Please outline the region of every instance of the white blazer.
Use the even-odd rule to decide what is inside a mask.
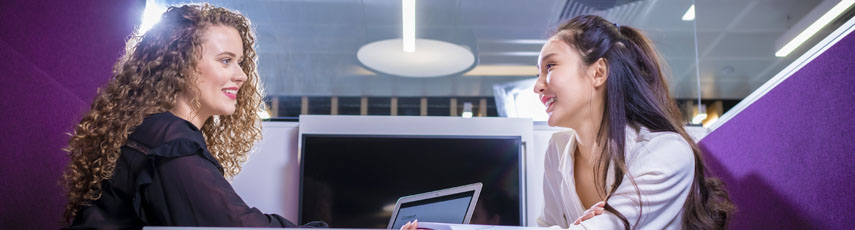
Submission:
[[[683,206],[689,194],[694,175],[695,159],[691,147],[679,134],[671,132],[651,132],[643,127],[638,130],[626,126],[626,163],[629,170],[616,191],[606,202],[625,216],[633,229],[682,229]],[[546,152],[543,184],[544,188],[544,210],[537,220],[538,225],[542,227],[558,227],[566,229],[624,229],[624,225],[617,216],[607,211],[583,222],[579,225],[571,225],[588,207],[583,207],[579,197],[575,190],[573,167],[577,136],[573,129],[553,134]],[[629,174],[633,176],[642,197],[640,206],[635,188],[628,179]],[[609,166],[607,186],[610,187],[614,183],[612,165]],[[638,207],[642,207],[641,216]],[[634,224],[639,220],[638,225]]]

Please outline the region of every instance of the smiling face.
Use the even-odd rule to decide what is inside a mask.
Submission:
[[[198,99],[200,106],[198,114],[204,117],[215,115],[229,115],[235,112],[238,91],[247,78],[240,65],[244,53],[241,37],[237,30],[231,27],[219,25],[213,25],[206,29],[202,37],[202,52],[201,57],[196,67],[196,77],[195,86],[198,91],[192,90],[188,93],[198,93]]]
[[[595,95],[595,89],[592,80],[595,70],[585,65],[579,51],[565,42],[558,36],[553,36],[544,45],[540,53],[538,63],[538,78],[534,88],[535,93],[540,94],[541,102],[548,107],[545,111],[549,114],[548,125],[553,126],[558,126],[572,128],[577,128],[581,122],[589,116],[591,108],[590,103]]]

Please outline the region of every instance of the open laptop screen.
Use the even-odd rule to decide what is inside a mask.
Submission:
[[[409,221],[419,220],[421,222],[455,223],[459,224],[463,223],[471,201],[475,191],[472,191],[454,194],[401,204],[394,223],[392,229],[399,229]]]

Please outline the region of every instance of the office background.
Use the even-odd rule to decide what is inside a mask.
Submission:
[[[67,144],[68,133],[88,107],[98,88],[107,81],[113,64],[121,54],[126,37],[140,21],[145,1],[35,1],[0,1],[0,53],[4,60],[0,67],[0,82],[5,88],[2,93],[2,128],[0,164],[0,229],[56,229],[66,201],[57,181],[68,159],[60,149]],[[740,211],[734,217],[732,229],[782,228],[847,229],[847,219],[854,216],[852,188],[853,164],[853,107],[849,106],[855,97],[854,65],[855,35],[849,34],[824,52],[712,131],[700,142],[714,173],[724,179]],[[732,82],[741,93],[703,93],[702,99],[712,102],[744,99],[801,55],[794,55],[783,58],[746,58],[740,61],[748,65],[765,65],[764,72],[740,73],[740,66],[728,65],[711,67],[712,77],[700,82]],[[742,22],[730,21],[719,28],[706,31],[699,29],[696,37],[701,44],[738,44],[746,39],[777,36],[788,30],[769,25],[743,28]],[[754,10],[790,4],[818,4],[823,1],[724,1],[723,6],[707,2],[710,7],[729,8],[736,12],[728,15],[705,15],[703,10],[698,10],[698,23],[729,19],[752,17]],[[723,49],[705,45],[697,52],[713,54]],[[785,20],[784,14],[748,21]],[[480,97],[472,103],[480,106],[480,99],[491,96],[478,93],[467,96]],[[794,15],[805,15],[813,7],[809,5]],[[716,61],[715,57],[700,55],[702,70],[705,58]],[[691,95],[697,94],[697,89],[682,87]],[[829,29],[814,39],[819,40],[831,33]],[[737,46],[737,50],[750,51],[753,47]],[[283,88],[282,91],[300,92],[295,88]],[[303,94],[309,96],[332,97],[333,95]],[[280,95],[301,99],[302,95]],[[445,97],[467,97],[463,94]],[[701,9],[705,1],[697,1]],[[750,78],[750,83],[738,78]],[[748,54],[729,54],[744,57]]]

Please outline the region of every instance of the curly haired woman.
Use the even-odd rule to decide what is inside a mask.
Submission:
[[[137,229],[149,225],[208,226],[268,226],[291,227],[296,225],[279,215],[266,214],[245,204],[226,179],[238,173],[253,144],[261,138],[260,120],[256,113],[261,107],[262,94],[256,67],[255,41],[249,20],[240,14],[226,9],[205,4],[170,7],[163,15],[159,23],[147,32],[134,34],[127,42],[125,54],[115,65],[111,80],[95,99],[90,110],[77,125],[66,149],[71,159],[62,180],[68,192],[64,221],[69,229]],[[313,222],[308,227],[324,227],[325,223]]]

